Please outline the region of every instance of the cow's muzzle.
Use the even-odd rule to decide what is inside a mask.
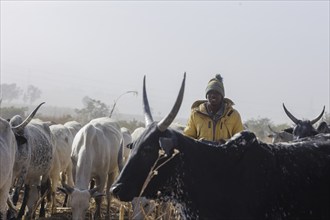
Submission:
[[[111,193],[116,197],[118,197],[118,195],[121,190],[122,183],[121,185],[121,183],[117,183],[113,185],[112,185],[110,189],[110,193]]]

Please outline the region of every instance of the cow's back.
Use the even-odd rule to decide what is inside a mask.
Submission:
[[[67,165],[68,160],[66,159],[71,153],[71,146],[74,138],[70,130],[66,127],[65,126],[60,124],[55,124],[57,125],[51,125],[50,128],[52,135],[54,139],[54,146],[55,150],[58,155],[59,162],[61,167],[66,167]]]
[[[27,142],[31,149],[31,159],[27,179],[34,178],[38,178],[41,176],[49,175],[50,170],[53,162],[54,156],[54,150],[52,141],[51,132],[49,126],[41,121],[33,119],[25,128],[25,133],[27,137]]]
[[[122,134],[120,130],[120,128],[118,124],[112,120],[108,118],[99,118],[101,119],[96,119],[92,121],[96,129],[97,141],[101,141],[94,145],[94,148],[99,148],[100,152],[104,152],[102,151],[105,150],[105,155],[100,156],[108,163],[109,171],[107,172],[112,172],[116,169],[118,165],[117,160],[120,144],[122,138]],[[94,172],[99,172],[96,167],[96,169]],[[100,154],[97,154],[99,159]],[[104,149],[102,145],[106,146],[105,147]]]
[[[328,140],[322,140],[322,134],[318,137],[316,137],[309,142],[305,142],[297,141],[288,147],[285,145],[274,145],[279,146],[273,149],[274,155],[276,155],[276,159],[277,173],[275,173],[274,183],[276,186],[277,199],[279,203],[278,209],[285,215],[289,217],[293,215],[295,216],[306,217],[316,219],[321,219],[325,218],[329,220],[330,214],[329,208],[330,204],[330,143],[329,135],[323,135]]]
[[[65,172],[68,167],[72,168],[70,154],[71,156],[71,148],[73,140],[73,136],[71,132],[68,128],[61,124],[57,124],[55,125],[51,125],[50,128],[52,135],[54,146],[54,159],[51,174],[54,178],[60,174],[60,172]],[[70,184],[73,185],[72,180],[72,176],[69,172]]]
[[[84,178],[86,183],[90,181],[88,179],[99,175],[103,175],[116,171],[118,166],[117,159],[120,143],[122,136],[119,125],[116,122],[109,118],[99,118],[93,120],[80,129],[73,140],[71,157],[73,162],[75,177],[75,182],[80,182],[76,180],[79,178]],[[88,176],[85,175],[89,172]]]
[[[75,121],[69,121],[65,123],[64,126],[68,128],[70,131],[74,139],[75,136],[82,127],[82,126],[79,122]]]

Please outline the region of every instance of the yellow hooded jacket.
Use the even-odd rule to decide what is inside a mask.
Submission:
[[[222,139],[227,140],[231,138],[235,134],[244,130],[240,115],[237,110],[232,107],[234,104],[230,99],[226,98],[224,99],[225,105],[224,113],[218,118],[213,118],[208,114],[205,106],[206,100],[199,100],[193,103],[190,117],[187,125],[184,131],[184,134],[195,139],[202,140],[214,141],[218,142]]]

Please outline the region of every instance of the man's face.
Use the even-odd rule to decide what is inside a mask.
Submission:
[[[218,92],[214,90],[212,90],[208,92],[207,95],[207,99],[210,104],[210,105],[215,106],[219,106],[221,103],[223,99],[222,95]]]

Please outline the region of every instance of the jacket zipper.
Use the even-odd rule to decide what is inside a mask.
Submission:
[[[198,112],[202,114],[202,115],[209,116],[207,117],[211,118],[213,126],[213,139],[212,137],[213,141],[217,141],[215,139],[216,126],[217,122],[215,119],[216,118],[209,117],[211,116],[202,112]],[[220,120],[224,117],[225,117],[228,111],[227,112],[223,112],[225,113],[217,120],[220,121],[220,130],[222,130],[223,122]]]
[[[212,120],[213,124],[213,141],[215,141],[215,137],[216,125],[217,122],[214,120]]]

